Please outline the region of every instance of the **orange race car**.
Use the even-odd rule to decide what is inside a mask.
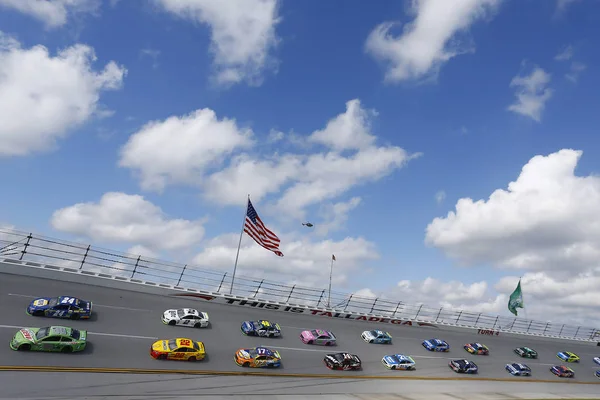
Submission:
[[[238,349],[233,357],[237,365],[245,367],[266,368],[276,368],[281,366],[281,357],[278,351],[263,347],[257,347],[249,349]]]
[[[154,359],[173,360],[195,361],[204,359],[206,355],[205,348],[203,342],[197,342],[187,338],[175,338],[177,339],[164,340],[160,340],[153,343],[150,350],[150,354]]]

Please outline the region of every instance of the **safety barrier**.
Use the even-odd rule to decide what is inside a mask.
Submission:
[[[565,338],[588,341],[600,340],[600,330],[594,328],[500,316],[454,309],[436,308],[421,304],[411,304],[382,297],[370,298],[349,293],[332,292],[330,300],[325,289],[308,288],[236,275],[235,286],[231,289],[231,277],[228,272],[221,273],[187,265],[182,265],[100,248],[12,230],[0,230],[0,259],[17,266],[24,261],[64,268],[70,271],[78,271],[102,277],[117,277],[128,281],[149,283],[163,287],[186,288],[196,291],[226,295],[230,293],[238,298],[324,310],[334,310],[338,314],[342,313],[364,315],[401,321],[419,321],[443,325],[478,329],[481,334],[496,334],[500,331],[546,337]]]

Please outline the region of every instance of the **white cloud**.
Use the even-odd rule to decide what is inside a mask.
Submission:
[[[70,130],[84,123],[97,113],[104,111],[99,103],[101,91],[120,89],[127,70],[113,61],[107,64],[102,71],[96,72],[91,66],[96,59],[93,48],[79,44],[66,48],[53,57],[45,47],[37,46],[27,49],[22,48],[16,39],[5,35],[0,31],[0,122],[0,155],[19,156],[53,149],[59,139],[64,138]]]
[[[354,197],[349,200],[344,202],[328,203],[321,207],[321,214],[324,220],[315,227],[315,232],[319,235],[325,236],[334,231],[342,229],[348,218],[348,214],[360,205],[361,201],[361,197]]]
[[[555,60],[560,61],[565,61],[570,60],[573,56],[574,52],[573,47],[572,45],[568,45],[559,53],[554,57]]]
[[[207,109],[200,109],[188,115],[170,117],[163,121],[151,121],[131,136],[121,150],[119,165],[139,172],[142,188],[161,192],[167,185],[180,183],[192,185],[197,185],[205,170],[222,162],[225,156],[230,155],[234,150],[250,146],[252,142],[252,130],[239,128],[234,120],[224,118],[219,120],[214,111]]]
[[[213,53],[217,72],[215,79],[219,84],[228,85],[235,84],[245,81],[252,85],[260,85],[263,80],[263,76],[267,69],[272,68],[276,63],[269,54],[279,41],[275,29],[280,20],[278,13],[279,4],[277,0],[156,0],[165,10],[181,18],[189,19],[197,23],[209,25],[212,31],[211,53]]]
[[[515,96],[517,97],[516,101],[508,107],[508,110],[528,117],[540,123],[543,111],[544,111],[546,102],[552,97],[553,90],[547,87],[551,79],[551,75],[547,73],[542,69],[536,66],[529,76],[517,76],[512,79],[510,86],[516,88]]]
[[[64,26],[68,21],[69,16],[74,14],[89,13],[95,13],[101,5],[100,0],[54,0],[50,1],[30,0],[0,0],[0,7],[9,8],[30,16],[44,23],[47,29],[51,29]]]
[[[565,75],[566,79],[574,83],[577,83],[579,76],[583,71],[587,69],[587,67],[585,64],[578,62],[572,62],[570,68],[570,72]]]
[[[580,0],[557,0],[556,3],[555,16],[559,16],[563,14],[569,6],[570,6]]]
[[[389,82],[397,82],[405,80],[422,78],[436,75],[443,64],[458,55],[474,51],[473,46],[460,44],[456,37],[458,33],[467,31],[473,23],[490,15],[496,10],[501,0],[418,0],[412,2],[412,11],[415,15],[414,21],[404,26],[402,35],[395,37],[390,33],[395,24],[388,22],[379,25],[368,36],[365,47],[367,52],[377,59],[387,64],[388,68],[385,73],[385,80]]]
[[[144,259],[158,259],[160,256],[159,252],[157,252],[146,246],[140,245],[135,245],[131,247],[124,253],[140,256]]]
[[[93,240],[107,242],[125,242],[145,246],[153,251],[182,249],[199,243],[203,239],[204,231],[201,221],[194,221],[170,218],[157,206],[146,200],[141,196],[115,192],[104,193],[99,202],[80,203],[57,210],[52,214],[51,223],[53,228],[59,231],[84,236]]]
[[[441,190],[442,191],[438,191],[435,195],[435,199],[438,204],[440,204],[445,200],[446,196],[446,195],[445,191]]]
[[[330,269],[331,254],[336,254],[337,261],[334,266],[335,270],[333,278],[333,283],[338,286],[346,284],[353,272],[359,271],[365,262],[377,260],[379,255],[374,244],[362,238],[354,238],[348,237],[339,241],[327,240],[316,242],[291,234],[283,234],[275,227],[271,226],[281,239],[281,249],[286,257],[277,257],[256,244],[252,239],[244,235],[240,252],[237,274],[244,276],[280,282],[286,282],[307,287],[324,287],[323,282],[328,282]],[[207,242],[203,251],[196,256],[191,263],[197,266],[229,272],[233,269],[239,238],[239,234],[230,234],[217,237]]]
[[[499,189],[493,192],[487,201],[462,198],[456,203],[456,211],[451,212],[444,218],[436,218],[428,226],[426,232],[426,242],[441,249],[449,256],[466,264],[489,263],[505,268],[544,272],[553,276],[570,277],[598,266],[600,255],[600,178],[593,175],[581,177],[573,173],[583,152],[567,149],[546,156],[535,156],[525,165],[516,181],[509,183],[508,190]]]
[[[146,48],[148,49],[142,49],[139,53],[143,56],[150,57],[152,60],[152,66],[154,69],[158,68],[158,57],[159,57],[161,53],[159,50],[152,49]]]

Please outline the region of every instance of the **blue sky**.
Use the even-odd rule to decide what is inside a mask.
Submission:
[[[598,28],[600,5],[597,1],[540,1],[462,0],[452,7],[439,0],[408,1],[388,0],[370,3],[354,0],[344,2],[252,0],[240,3],[192,0],[147,2],[78,0],[70,3],[58,0],[43,10],[32,1],[0,0],[0,96],[1,120],[10,122],[0,132],[0,164],[5,188],[0,199],[0,221],[7,226],[185,262],[223,270],[231,269],[244,208],[245,194],[248,190],[261,217],[282,239],[281,249],[287,256],[280,259],[246,239],[239,263],[245,274],[326,287],[330,254],[335,253],[338,289],[506,313],[505,299],[520,275],[529,282],[543,318],[543,301],[564,279],[548,260],[562,259],[538,243],[560,216],[566,225],[579,218],[585,226],[590,220],[580,210],[600,211],[595,174],[599,171],[598,142]],[[542,207],[556,185],[566,185],[561,168],[575,161],[577,176],[589,176],[585,183],[566,175],[596,196],[559,201],[548,210]],[[523,167],[536,155],[545,156],[533,177],[522,182],[521,193],[535,192],[539,198],[529,204],[514,193],[512,201],[493,203],[489,195],[517,180]],[[559,229],[551,238],[565,253],[564,264],[573,265],[572,248],[587,245],[600,254],[600,233],[587,225],[575,239]],[[243,179],[245,186],[229,180],[241,160],[270,166]],[[579,259],[570,288],[597,273],[597,265]],[[484,202],[445,219],[461,198]],[[567,316],[587,305],[568,298],[561,310]],[[57,53],[84,44],[97,58],[79,49],[76,56]],[[437,216],[444,219],[430,231],[426,244],[426,229]],[[179,245],[161,245],[164,236],[181,240]],[[346,168],[327,157],[348,157]],[[517,226],[507,222],[509,214],[519,216]],[[311,231],[300,225],[307,219],[316,225]],[[524,102],[510,110],[520,92]],[[327,124],[346,112],[344,122]],[[350,159],[356,154],[367,155],[359,163]],[[381,31],[387,22],[397,23],[387,31]],[[558,193],[575,193],[570,185]],[[388,155],[375,158],[377,148]]]

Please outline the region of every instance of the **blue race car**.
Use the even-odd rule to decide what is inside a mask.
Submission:
[[[600,378],[600,370],[598,370],[595,372],[595,376],[599,378]]]
[[[395,370],[416,370],[416,364],[414,360],[409,356],[404,355],[400,354],[394,354],[392,355],[387,355],[383,357],[381,361],[384,366],[388,369]]]
[[[44,297],[33,300],[27,308],[26,313],[33,316],[34,316],[69,319],[89,319],[92,313],[92,302],[69,296],[62,296],[58,297]]]
[[[519,363],[514,363],[510,364],[506,364],[505,368],[511,375],[516,376],[530,376],[531,374],[531,369],[527,365]]]
[[[387,344],[392,344],[392,337],[390,333],[379,330],[372,330],[370,331],[365,331],[360,335],[364,341],[368,343]]]
[[[241,331],[246,335],[250,336],[271,337],[281,337],[281,327],[277,323],[265,320],[259,320],[257,321],[246,321],[242,323],[241,327]]]
[[[431,339],[423,341],[422,344],[427,350],[431,351],[444,352],[448,352],[450,348],[450,347],[446,341],[440,339],[434,338],[435,339]]]
[[[567,351],[562,351],[557,353],[557,357],[562,360],[570,363],[571,362],[578,362],[580,361],[580,357],[574,353]]]

